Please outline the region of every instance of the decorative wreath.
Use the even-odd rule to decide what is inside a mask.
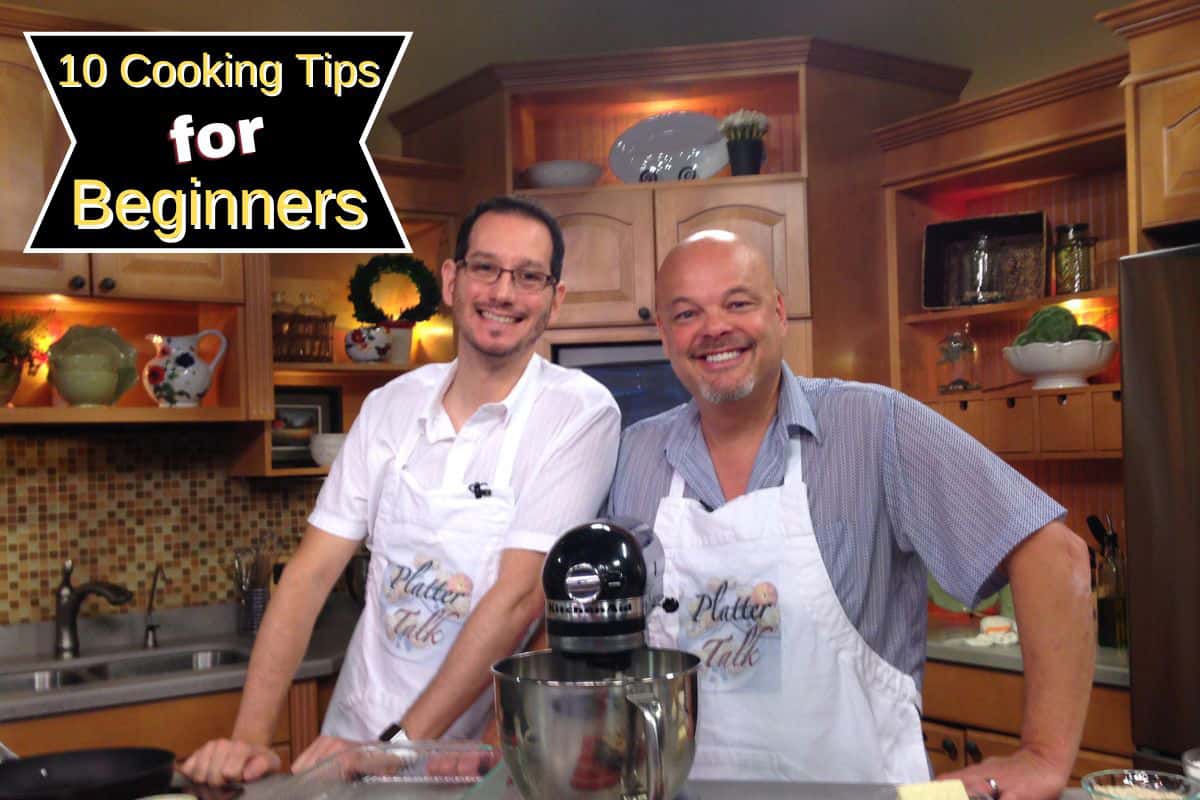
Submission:
[[[366,325],[374,325],[401,322],[415,323],[429,319],[437,310],[441,300],[440,289],[435,277],[422,261],[410,255],[379,255],[358,267],[350,281],[348,298],[353,305],[355,318]],[[418,303],[402,312],[394,321],[373,301],[372,289],[383,273],[400,274],[407,276],[417,288],[419,295]]]

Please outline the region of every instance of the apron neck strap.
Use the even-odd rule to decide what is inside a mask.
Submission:
[[[784,480],[784,485],[803,483],[801,439],[797,438],[789,438],[788,443],[787,462]],[[685,482],[681,474],[677,469],[673,469],[668,497],[677,499],[683,497]]]

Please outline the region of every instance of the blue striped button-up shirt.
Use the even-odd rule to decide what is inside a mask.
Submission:
[[[997,566],[1019,542],[1046,524],[1065,515],[1065,509],[968,434],[914,399],[883,386],[794,376],[784,364],[778,412],[759,449],[746,491],[783,485],[789,438],[800,438],[803,470],[818,547],[839,599],[850,621],[876,653],[921,684],[925,652],[926,618],[926,569],[954,596],[972,605],[1001,588],[1007,581]],[[724,505],[724,497],[700,429],[698,411],[694,401],[633,425],[624,432],[607,514],[654,521],[659,500],[668,494],[672,471],[677,469],[686,482],[685,495],[712,509]]]

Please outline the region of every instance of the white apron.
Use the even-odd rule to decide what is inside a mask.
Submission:
[[[481,497],[448,466],[441,487],[425,489],[414,479],[406,464],[417,444],[420,426],[416,424],[388,467],[373,533],[363,612],[358,620],[321,733],[359,741],[375,740],[390,724],[398,722],[434,677],[476,603],[496,581],[504,538],[511,526],[516,503],[510,475],[533,400],[518,401],[506,428],[493,478],[478,489],[491,492]],[[487,691],[444,733],[445,738],[479,738],[490,709],[491,693]]]
[[[665,595],[680,600],[675,614],[653,613],[647,622],[651,645],[687,650],[702,658],[696,759],[691,775],[694,779],[906,783],[930,780],[919,720],[920,697],[912,678],[886,662],[867,645],[844,613],[818,550],[804,482],[799,441],[791,440],[784,486],[750,492],[709,513],[697,501],[683,498],[684,480],[675,472],[669,495],[660,502],[654,528],[666,552]]]

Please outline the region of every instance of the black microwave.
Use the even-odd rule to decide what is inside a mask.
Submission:
[[[558,344],[551,347],[552,361],[566,367],[578,368],[607,387],[616,400],[622,414],[622,428],[686,402],[690,399],[690,395],[676,377],[663,351],[661,344],[655,341],[594,344]]]

